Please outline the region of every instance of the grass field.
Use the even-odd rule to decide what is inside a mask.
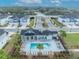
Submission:
[[[4,50],[7,54],[10,50],[10,48],[11,50],[15,42],[17,42],[17,38],[18,38],[17,34],[13,34],[11,37],[11,38],[7,45],[4,47]]]
[[[63,27],[61,26],[65,26],[56,19],[52,19],[49,21],[54,22],[54,24],[58,27],[60,27],[60,26]]]
[[[31,19],[30,22],[29,27],[31,27],[31,29],[34,25],[34,19]]]
[[[9,54],[14,53],[12,51],[16,43],[18,43],[18,41],[20,38],[19,34],[15,33],[17,34],[14,34],[12,35],[10,40],[7,45],[3,48],[4,52],[8,54],[8,59],[19,59],[19,57],[17,56],[14,57]],[[17,45],[16,44],[16,46],[17,46]],[[18,51],[17,50],[17,52],[18,52]]]
[[[79,33],[67,33],[67,35],[64,39],[64,41],[66,44],[68,48],[78,48],[79,50]],[[71,53],[71,57],[68,59],[79,59],[79,52],[73,52],[75,51],[71,52],[69,53]]]
[[[66,43],[69,48],[79,48],[79,33],[67,33],[67,37],[64,38],[64,39]]]

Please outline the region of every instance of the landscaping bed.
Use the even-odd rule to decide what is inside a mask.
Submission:
[[[56,19],[52,19],[51,17],[50,21],[53,23],[55,23],[53,24],[57,27],[61,27],[65,26]]]
[[[34,19],[31,19],[30,22],[31,23],[27,26],[30,27],[32,28],[34,25]]]
[[[47,22],[44,22],[42,23],[43,27],[47,28],[48,26]]]
[[[43,21],[42,26],[46,28],[48,27],[48,23],[44,20],[46,19],[42,19],[42,23]]]

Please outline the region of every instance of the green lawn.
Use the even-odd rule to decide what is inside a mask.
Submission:
[[[45,19],[41,19],[42,23],[43,21],[42,25],[44,28],[48,28],[48,24],[46,20]]]
[[[64,38],[65,42],[66,42],[68,47],[71,48],[79,48],[79,33],[74,33],[68,34],[67,32],[67,37]]]
[[[48,26],[47,22],[45,21],[42,23],[43,27],[47,28]]]
[[[32,28],[34,25],[34,19],[32,19],[31,18],[30,23],[28,26]]]
[[[56,19],[52,19],[49,21],[54,22],[54,25],[58,27],[61,26],[65,26]]]
[[[13,34],[11,37],[10,41],[8,43],[3,49],[7,54],[13,46],[15,42],[17,42],[19,37],[18,34]]]

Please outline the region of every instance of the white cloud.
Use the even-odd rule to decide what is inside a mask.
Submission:
[[[19,2],[17,2],[13,5],[18,6],[23,6],[23,4]]]
[[[60,6],[62,4],[62,0],[50,0],[51,2],[52,3],[56,6]]]
[[[27,4],[32,3],[42,3],[42,0],[19,0],[19,2],[24,3],[29,3]]]
[[[61,3],[61,0],[51,0],[51,3]]]

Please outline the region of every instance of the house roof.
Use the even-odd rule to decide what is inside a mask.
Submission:
[[[0,29],[0,36],[6,32],[2,29]]]
[[[7,17],[7,15],[0,15],[0,20]]]
[[[40,35],[42,33],[38,30],[32,29],[26,29],[28,30],[23,30],[21,31],[21,35]]]
[[[57,34],[57,31],[52,31],[46,30],[41,33],[44,35],[48,35],[53,34]]]
[[[47,35],[56,34],[58,32],[56,31],[52,31],[46,30],[41,32],[41,31],[34,29],[26,29],[28,30],[23,30],[21,31],[21,35],[28,35],[26,36],[30,35],[28,36],[33,35]]]

